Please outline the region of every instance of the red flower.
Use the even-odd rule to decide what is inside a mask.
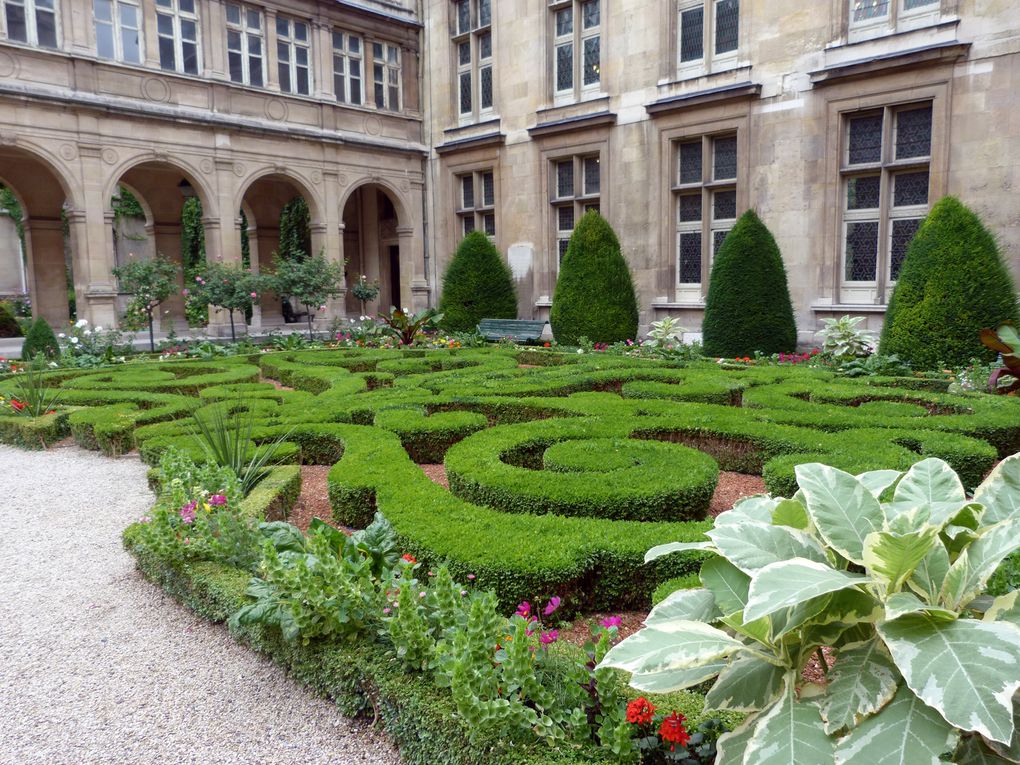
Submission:
[[[11,399],[10,404],[15,410],[20,411],[24,409],[25,406],[26,405],[16,399]]]
[[[683,724],[685,717],[681,714],[674,711],[663,719],[660,727],[659,734],[663,741],[671,743],[670,751],[674,751],[678,743],[682,748],[686,746],[690,739],[689,735]]]
[[[402,560],[413,565],[417,563],[417,559],[409,553],[405,553],[407,554],[402,555]]]
[[[649,701],[642,696],[628,703],[626,713],[626,719],[628,723],[642,725],[646,725],[652,722],[655,707]]]
[[[551,343],[549,342],[545,342],[543,347],[548,348],[550,348],[551,347]]]

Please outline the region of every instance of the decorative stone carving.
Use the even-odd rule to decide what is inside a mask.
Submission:
[[[215,164],[211,159],[207,158],[201,161],[200,166],[201,171],[206,174],[212,174],[215,170]]]
[[[271,99],[267,101],[265,108],[265,113],[268,118],[277,121],[282,121],[286,119],[288,112],[287,106],[281,99]]]
[[[164,103],[170,101],[171,88],[168,82],[164,79],[151,77],[144,80],[142,84],[142,91],[144,96],[152,101]]]
[[[380,119],[374,115],[370,115],[365,118],[364,126],[366,134],[377,136],[381,134],[382,130],[382,124]]]
[[[239,178],[243,178],[246,173],[246,168],[241,162],[237,162],[233,164],[233,171],[235,175]]]
[[[313,184],[316,185],[320,184],[322,181],[322,173],[318,170],[313,170],[310,175],[310,179]]]
[[[59,153],[62,158],[68,161],[74,160],[77,156],[77,149],[73,144],[65,143],[60,146]]]
[[[15,76],[18,70],[18,65],[16,59],[6,52],[0,51],[0,77],[11,77]]]
[[[111,165],[116,164],[119,159],[118,153],[112,148],[107,147],[101,151],[101,157],[104,163]]]

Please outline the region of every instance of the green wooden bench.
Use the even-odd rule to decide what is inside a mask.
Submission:
[[[482,319],[478,326],[478,332],[484,336],[487,340],[494,341],[506,338],[521,342],[537,341],[543,333],[546,321],[542,320],[518,320],[496,319]]]

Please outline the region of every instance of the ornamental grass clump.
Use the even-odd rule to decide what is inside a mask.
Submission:
[[[879,469],[855,476],[818,463],[796,467],[799,490],[792,500],[762,496],[745,499],[719,517],[706,542],[666,544],[649,550],[646,560],[692,549],[716,554],[701,569],[702,588],[675,592],[651,611],[642,630],[613,648],[600,665],[632,672],[630,685],[645,692],[667,692],[714,680],[705,708],[749,713],[743,725],[718,739],[719,764],[936,763],[951,755],[957,763],[1017,762],[1020,755],[1016,694],[1020,686],[1020,604],[1016,591],[995,598],[985,595],[986,584],[1006,557],[1020,548],[1020,454],[1002,461],[969,499],[957,474],[941,459],[923,459],[904,473]],[[805,681],[801,673],[812,657],[829,673],[825,688]],[[834,648],[837,662],[829,669],[821,647]]]
[[[39,417],[49,414],[53,414],[62,397],[63,393],[59,388],[50,387],[42,369],[36,359],[22,368],[21,372],[16,376],[9,400],[10,413],[24,417]]]

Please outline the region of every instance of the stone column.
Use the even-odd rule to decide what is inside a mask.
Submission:
[[[58,333],[68,324],[69,313],[64,246],[63,222],[59,219],[29,219],[25,224],[25,234],[28,253],[29,281],[34,315],[44,317]]]
[[[101,145],[81,143],[79,149],[83,194],[85,208],[82,214],[72,214],[72,223],[75,233],[74,274],[77,294],[84,294],[85,300],[77,306],[78,314],[95,325],[116,326],[119,320],[116,309],[117,286],[112,270],[115,265],[112,228],[114,215],[104,191],[106,174],[101,157]]]
[[[155,245],[155,252],[182,267],[180,260],[182,228],[179,224],[156,224],[152,226],[152,240]],[[155,324],[159,331],[167,332],[178,326],[182,329],[187,325],[183,296],[180,291],[184,284],[181,283],[173,296],[158,308],[158,320]]]
[[[412,187],[413,192],[409,197],[412,208],[409,212],[410,225],[397,227],[397,231],[400,242],[400,256],[402,271],[402,291],[406,291],[410,301],[410,306],[413,311],[420,311],[430,306],[431,291],[425,264],[424,235],[424,227],[422,203],[422,187],[415,183]]]
[[[360,232],[361,240],[361,268],[368,281],[380,281],[381,289],[377,302],[379,312],[387,312],[391,304],[395,305],[399,303],[400,296],[388,296],[389,292],[388,285],[382,283],[382,269],[380,268],[381,250],[379,235],[379,223],[377,199],[377,191],[374,186],[362,188],[354,193],[360,194],[361,210]]]
[[[315,88],[315,95],[321,99],[335,100],[332,54],[332,30],[328,23],[316,20],[312,22],[312,59],[310,63],[316,73]]]
[[[266,89],[279,92],[280,88],[278,66],[276,27],[277,10],[267,8],[265,12],[266,72]]]
[[[248,237],[250,270],[256,274],[260,273],[258,234],[254,221],[248,219],[246,232]],[[258,333],[262,328],[262,309],[260,303],[255,303],[252,308],[252,316],[250,324],[251,329]],[[237,239],[240,243],[242,230],[242,219],[239,214],[236,219]]]

